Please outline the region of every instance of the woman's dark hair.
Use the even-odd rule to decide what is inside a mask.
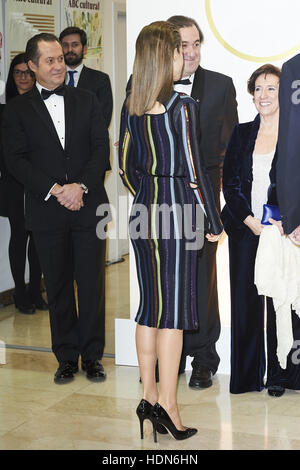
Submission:
[[[271,64],[264,64],[252,73],[252,74],[248,81],[248,92],[252,95],[254,95],[255,87],[255,83],[257,79],[260,75],[266,75],[264,76],[271,74],[276,76],[280,79],[281,74],[281,70],[277,67]]]
[[[21,53],[17,55],[12,59],[10,66],[6,83],[5,95],[6,97],[6,102],[18,95],[19,93],[16,86],[13,74],[15,66],[21,64],[25,63],[26,65],[26,58],[25,53]],[[32,76],[34,76],[34,72],[31,72]]]

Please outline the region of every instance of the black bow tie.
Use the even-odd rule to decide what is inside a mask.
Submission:
[[[56,89],[52,90],[48,90],[43,88],[41,91],[41,95],[43,99],[44,100],[48,99],[52,94],[56,94],[62,96],[64,96],[65,92],[65,87],[63,84],[59,86]]]
[[[174,85],[182,84],[183,85],[188,85],[192,83],[189,78],[185,79],[182,79],[174,82]]]

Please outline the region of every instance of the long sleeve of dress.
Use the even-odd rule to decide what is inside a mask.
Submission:
[[[138,172],[136,168],[136,162],[134,146],[131,135],[129,127],[128,111],[125,102],[124,104],[121,113],[120,131],[119,144],[119,161],[120,175],[124,184],[135,197],[136,193],[140,183]]]
[[[189,173],[190,183],[197,186],[194,190],[195,197],[199,204],[203,206],[209,223],[209,231],[214,234],[220,234],[223,229],[221,221],[218,213],[210,180],[206,172],[199,144],[199,130],[200,126],[199,119],[199,114],[196,102],[189,97],[182,98],[183,106],[181,105],[176,114],[176,110],[174,115],[178,114],[176,121],[176,126],[179,133],[181,133],[186,161]]]

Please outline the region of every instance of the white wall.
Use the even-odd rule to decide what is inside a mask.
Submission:
[[[126,81],[127,77],[126,72],[126,4],[125,0],[104,0],[103,44],[104,50],[104,55],[103,70],[110,75],[114,102],[112,119],[110,129],[111,156],[110,158],[112,171],[107,174],[105,184],[109,200],[112,206],[114,215],[114,220],[108,224],[107,259],[112,262],[118,261],[125,253],[128,253],[128,240],[120,240],[118,236],[119,234],[119,195],[126,195],[125,189],[121,183],[118,170],[118,149],[113,145],[118,141],[119,137],[120,110],[124,100],[125,96]]]
[[[287,4],[281,0],[253,0],[249,2],[238,0],[190,0],[184,3],[180,0],[153,0],[149,3],[145,0],[127,0],[127,25],[128,75],[133,65],[135,43],[136,37],[143,26],[153,21],[164,20],[173,15],[183,15],[195,18],[204,34],[204,41],[201,54],[201,65],[206,68],[226,74],[232,77],[237,90],[240,121],[244,122],[253,118],[255,113],[251,98],[247,91],[247,80],[253,71],[261,65],[269,62],[280,67],[283,62],[300,51],[299,23],[300,11],[300,0],[289,0]],[[221,35],[218,41],[216,35]]]

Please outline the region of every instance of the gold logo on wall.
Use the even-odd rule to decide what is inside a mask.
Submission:
[[[231,53],[242,59],[249,61],[266,63],[279,61],[291,56],[300,51],[300,42],[291,48],[278,54],[269,56],[256,56],[247,54],[240,51],[231,46],[221,35],[218,30],[215,24],[212,16],[211,7],[211,0],[205,0],[205,7],[207,19],[210,27],[213,33],[217,40],[221,43],[223,47]]]

